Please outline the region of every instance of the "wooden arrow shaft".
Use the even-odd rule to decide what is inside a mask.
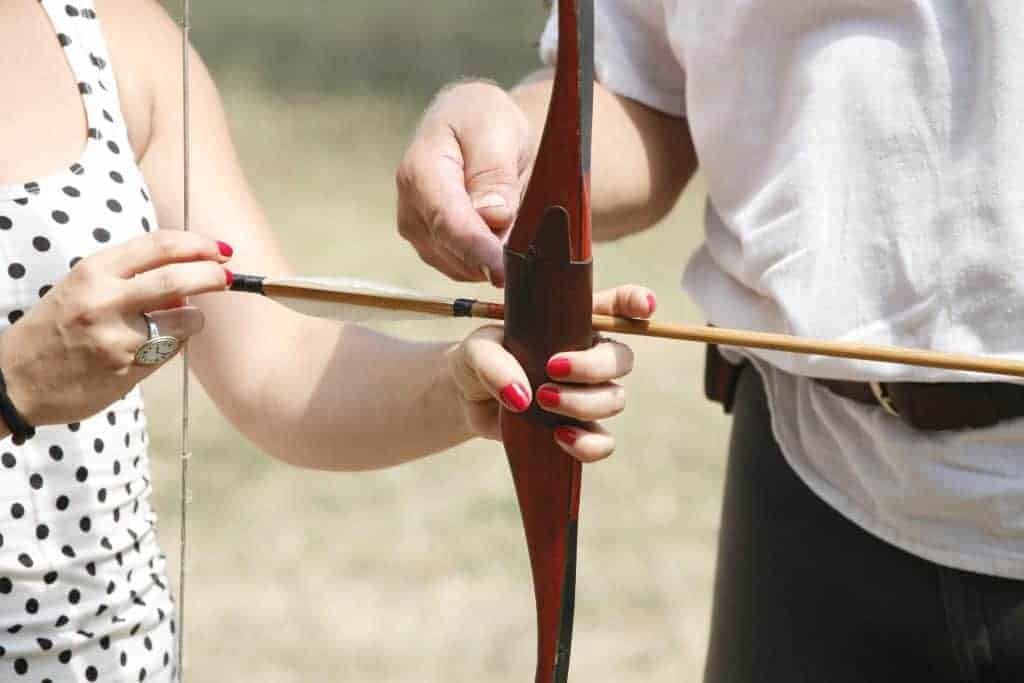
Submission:
[[[1024,378],[1024,361],[892,346],[825,340],[782,334],[759,332],[707,326],[696,326],[621,318],[603,315],[593,315],[593,329],[598,332],[622,334],[706,343],[745,348],[756,348],[803,354],[835,357],[1018,377]],[[473,317],[501,320],[504,313],[500,305],[478,301],[473,308]]]
[[[706,326],[695,326],[594,315],[591,323],[595,332],[632,335],[715,344],[743,348],[757,348],[802,354],[818,355],[1024,378],[1024,361],[910,348],[807,338],[789,335]],[[388,311],[396,311],[443,317],[468,317],[504,321],[505,308],[502,304],[472,300],[423,297],[414,298],[390,294],[353,291],[332,291],[327,289],[281,283],[252,276],[236,275],[237,290],[263,294],[272,298],[299,299]]]
[[[690,326],[623,319],[606,316],[595,316],[594,329],[604,332],[632,334],[653,337],[693,341],[746,348],[759,348],[796,353],[858,359],[862,360],[1011,376],[1024,378],[1024,361],[888,346],[805,338],[788,335],[703,326]]]

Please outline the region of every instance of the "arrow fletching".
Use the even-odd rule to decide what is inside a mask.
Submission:
[[[346,277],[298,278],[268,278],[245,275],[235,275],[231,290],[261,294],[301,314],[344,322],[369,323],[424,320],[442,317],[473,317],[501,319],[503,314],[500,306],[479,303],[474,300],[435,297],[382,283]]]

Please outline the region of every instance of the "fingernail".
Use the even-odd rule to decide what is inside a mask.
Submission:
[[[488,282],[492,281],[491,271],[489,267],[485,265],[480,265],[480,269],[483,274]]]
[[[474,209],[479,210],[498,208],[503,208],[507,206],[505,198],[500,195],[495,193],[491,193],[475,199],[473,201],[473,205]]]
[[[224,269],[225,274],[226,286],[231,287],[234,281],[234,275],[232,271],[228,269]]]
[[[657,308],[657,302],[654,294],[647,294],[647,301],[649,308],[649,314],[653,314]]]
[[[234,252],[233,248],[228,244],[222,241],[217,240],[218,249],[221,255],[227,258],[232,257]]]
[[[574,446],[579,436],[578,432],[574,429],[569,427],[557,427],[554,432],[555,438],[562,443],[569,446]]]
[[[547,367],[548,375],[553,378],[564,378],[569,376],[572,370],[571,365],[571,361],[567,358],[559,357],[550,360]]]
[[[543,386],[537,392],[537,400],[543,407],[555,408],[559,406],[561,398],[559,390],[553,387]]]
[[[530,406],[530,400],[527,392],[520,384],[510,384],[501,391],[501,397],[506,407],[516,412],[523,412]]]

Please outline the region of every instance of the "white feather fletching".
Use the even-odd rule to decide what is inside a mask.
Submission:
[[[295,311],[310,316],[346,322],[357,322],[366,323],[408,321],[435,319],[437,315],[414,311],[383,308],[289,296],[283,293],[275,292],[273,299]],[[314,291],[402,297],[403,299],[428,302],[452,302],[445,298],[425,296],[421,293],[387,284],[352,277],[304,277],[300,278],[269,278],[265,281],[264,286],[276,285],[294,287],[308,291]]]

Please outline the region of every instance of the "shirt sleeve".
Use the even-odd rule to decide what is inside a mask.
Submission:
[[[595,69],[597,80],[611,91],[673,116],[685,116],[685,71],[673,49],[663,0],[600,0],[595,2]],[[556,63],[558,36],[557,2],[554,6],[541,38],[540,51],[542,60],[551,67]]]

